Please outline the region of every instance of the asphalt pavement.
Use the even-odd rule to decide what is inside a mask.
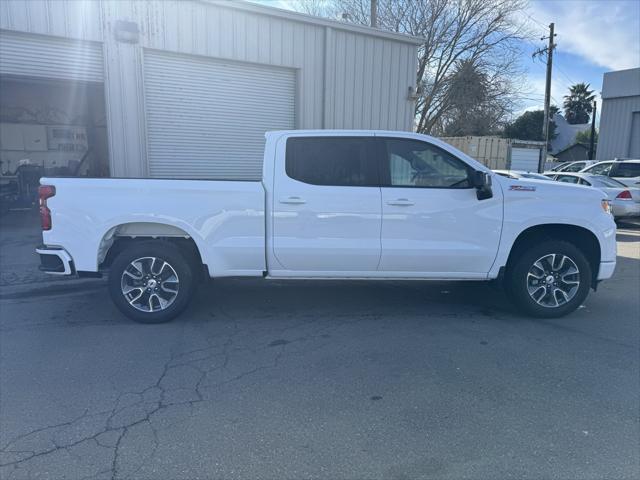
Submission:
[[[483,283],[372,282],[217,280],[201,286],[190,308],[175,322],[161,325],[138,325],[121,316],[110,301],[103,281],[50,281],[38,273],[28,243],[39,235],[29,216],[17,233],[0,232],[0,479],[307,479],[543,479],[635,479],[640,477],[640,229],[636,226],[620,227],[618,267],[614,279],[603,283],[576,313],[562,319],[542,320],[523,317],[512,309],[499,290]]]

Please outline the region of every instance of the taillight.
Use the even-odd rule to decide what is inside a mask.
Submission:
[[[47,205],[47,199],[53,197],[56,192],[54,186],[50,185],[43,185],[38,188],[39,198],[39,207],[41,222],[42,230],[50,230],[52,226],[51,217],[51,213]]]
[[[626,200],[631,200],[632,198],[632,196],[629,190],[624,190],[616,196],[617,199]]]

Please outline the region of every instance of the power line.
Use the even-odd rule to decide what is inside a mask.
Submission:
[[[556,69],[572,84],[576,83],[560,65],[558,65],[558,58],[556,58]],[[525,12],[525,15],[531,20],[545,29],[545,33],[548,28],[548,26],[539,21],[529,14],[530,13]],[[539,50],[538,46],[531,38],[525,37],[523,38],[532,46]]]
[[[537,20],[532,16],[529,13],[525,12],[525,14],[528,18],[542,27],[546,30],[547,30],[548,26]]]

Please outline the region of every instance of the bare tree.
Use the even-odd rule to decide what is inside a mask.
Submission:
[[[339,5],[333,0],[288,0],[289,6],[297,11],[320,17],[339,18]]]
[[[416,128],[418,132],[440,134],[447,123],[447,117],[454,107],[447,92],[455,74],[457,62],[468,61],[481,66],[487,80],[492,86],[492,96],[500,100],[505,117],[509,115],[514,104],[506,99],[518,90],[519,69],[517,59],[520,53],[519,41],[523,36],[522,26],[518,24],[517,15],[524,9],[527,0],[378,0],[378,28],[423,38],[425,42],[420,46],[417,65],[417,84],[422,92],[416,103]],[[369,0],[333,0],[325,3],[324,15],[330,11],[330,17],[345,12],[349,21],[365,25],[369,24],[370,7]],[[301,5],[303,11],[306,2],[302,0]]]

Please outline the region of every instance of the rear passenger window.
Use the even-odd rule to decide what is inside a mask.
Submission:
[[[621,162],[617,163],[615,168],[611,174],[614,177],[631,178],[635,177],[640,176],[640,163],[633,163]]]
[[[574,184],[578,183],[579,178],[578,177],[570,176],[558,176],[556,180],[560,182],[568,183],[572,183]]]
[[[374,137],[292,137],[287,140],[286,153],[286,174],[291,178],[308,184],[334,186],[378,186],[377,164],[374,149]]]

